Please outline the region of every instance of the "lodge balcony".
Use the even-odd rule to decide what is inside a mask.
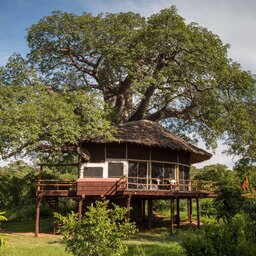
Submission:
[[[113,197],[128,196],[130,195],[134,197],[149,197],[161,199],[162,198],[193,198],[198,197],[207,198],[213,198],[218,196],[215,192],[216,183],[200,180],[184,180],[184,179],[176,181],[168,179],[162,178],[129,177],[124,176],[119,178],[84,178],[76,180],[39,180],[37,183],[37,196],[40,197],[48,196],[71,197],[81,196],[98,197]]]

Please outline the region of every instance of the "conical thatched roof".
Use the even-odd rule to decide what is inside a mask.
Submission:
[[[142,145],[150,146],[154,146],[173,149],[174,150],[191,152],[191,163],[196,163],[204,161],[210,159],[212,155],[204,150],[192,145],[164,128],[158,123],[146,120],[139,120],[141,121],[126,122],[128,123],[121,124],[116,127],[116,133],[112,136],[114,136],[113,142],[117,142],[121,143],[123,142],[134,143]],[[96,142],[103,143],[108,141],[102,139],[98,139],[94,141]]]

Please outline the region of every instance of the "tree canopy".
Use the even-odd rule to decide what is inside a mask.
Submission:
[[[227,52],[228,48],[217,35],[195,23],[187,24],[173,6],[147,18],[133,12],[100,14],[95,16],[89,13],[78,15],[57,11],[39,21],[28,29],[27,39],[30,50],[27,60],[14,56],[0,72],[1,82],[1,115],[0,120],[1,152],[6,152],[10,148],[19,149],[36,141],[45,142],[54,145],[78,143],[82,133],[100,134],[104,133],[101,124],[113,124],[144,119],[163,122],[168,128],[182,136],[192,135],[195,139],[202,138],[210,148],[216,146],[216,140],[221,137],[225,139],[231,153],[241,154],[245,150],[254,154],[255,136],[255,123],[252,115],[255,111],[255,89],[251,74],[241,70],[240,66],[229,58]],[[16,119],[16,124],[7,129],[12,120]],[[91,119],[102,120],[101,122],[94,122],[91,128]],[[22,104],[16,100],[23,96]],[[9,98],[10,90],[15,92]],[[23,108],[16,111],[17,105]],[[78,105],[83,108],[78,112]],[[30,113],[29,118],[23,113]]]

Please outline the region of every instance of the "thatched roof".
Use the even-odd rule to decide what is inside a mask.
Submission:
[[[146,120],[139,120],[141,121],[126,122],[128,123],[121,124],[116,127],[116,133],[112,136],[114,136],[113,142],[117,142],[121,143],[124,142],[140,144],[140,145],[153,146],[167,148],[174,150],[190,152],[191,154],[191,163],[196,163],[204,161],[210,159],[212,155],[204,150],[201,149],[187,142],[183,139],[175,135],[169,131],[164,128],[158,123]],[[102,139],[99,139],[94,141],[101,143],[105,142],[109,142]]]

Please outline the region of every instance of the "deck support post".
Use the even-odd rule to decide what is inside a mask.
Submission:
[[[38,235],[40,231],[40,209],[42,198],[36,198],[36,216],[35,231],[35,237],[38,237]]]
[[[200,226],[200,210],[199,203],[199,199],[197,196],[196,201],[197,215],[197,227],[199,230]]]
[[[151,232],[152,222],[152,198],[149,198],[148,201],[148,228]]]
[[[174,228],[174,224],[173,226],[174,222],[174,199],[171,199],[170,202],[170,233],[173,234]]]
[[[192,224],[192,198],[188,198],[190,199],[187,199],[187,204],[188,218],[189,224]]]
[[[145,209],[145,199],[142,199],[142,219],[144,222],[146,218]]]
[[[82,218],[82,212],[83,206],[84,196],[80,196],[78,200],[79,200],[78,205],[78,221],[81,222]]]
[[[176,200],[177,205],[176,203],[177,217],[177,221],[176,219],[177,223],[177,228],[180,228],[180,200],[178,197]]]
[[[130,219],[131,209],[131,195],[129,195],[127,199],[127,211],[128,209],[127,214],[127,218]]]
[[[53,207],[55,207],[54,211],[58,213],[59,211],[59,197],[56,197],[55,200],[55,206]],[[54,227],[53,234],[56,235],[57,229],[57,223],[54,223]]]

